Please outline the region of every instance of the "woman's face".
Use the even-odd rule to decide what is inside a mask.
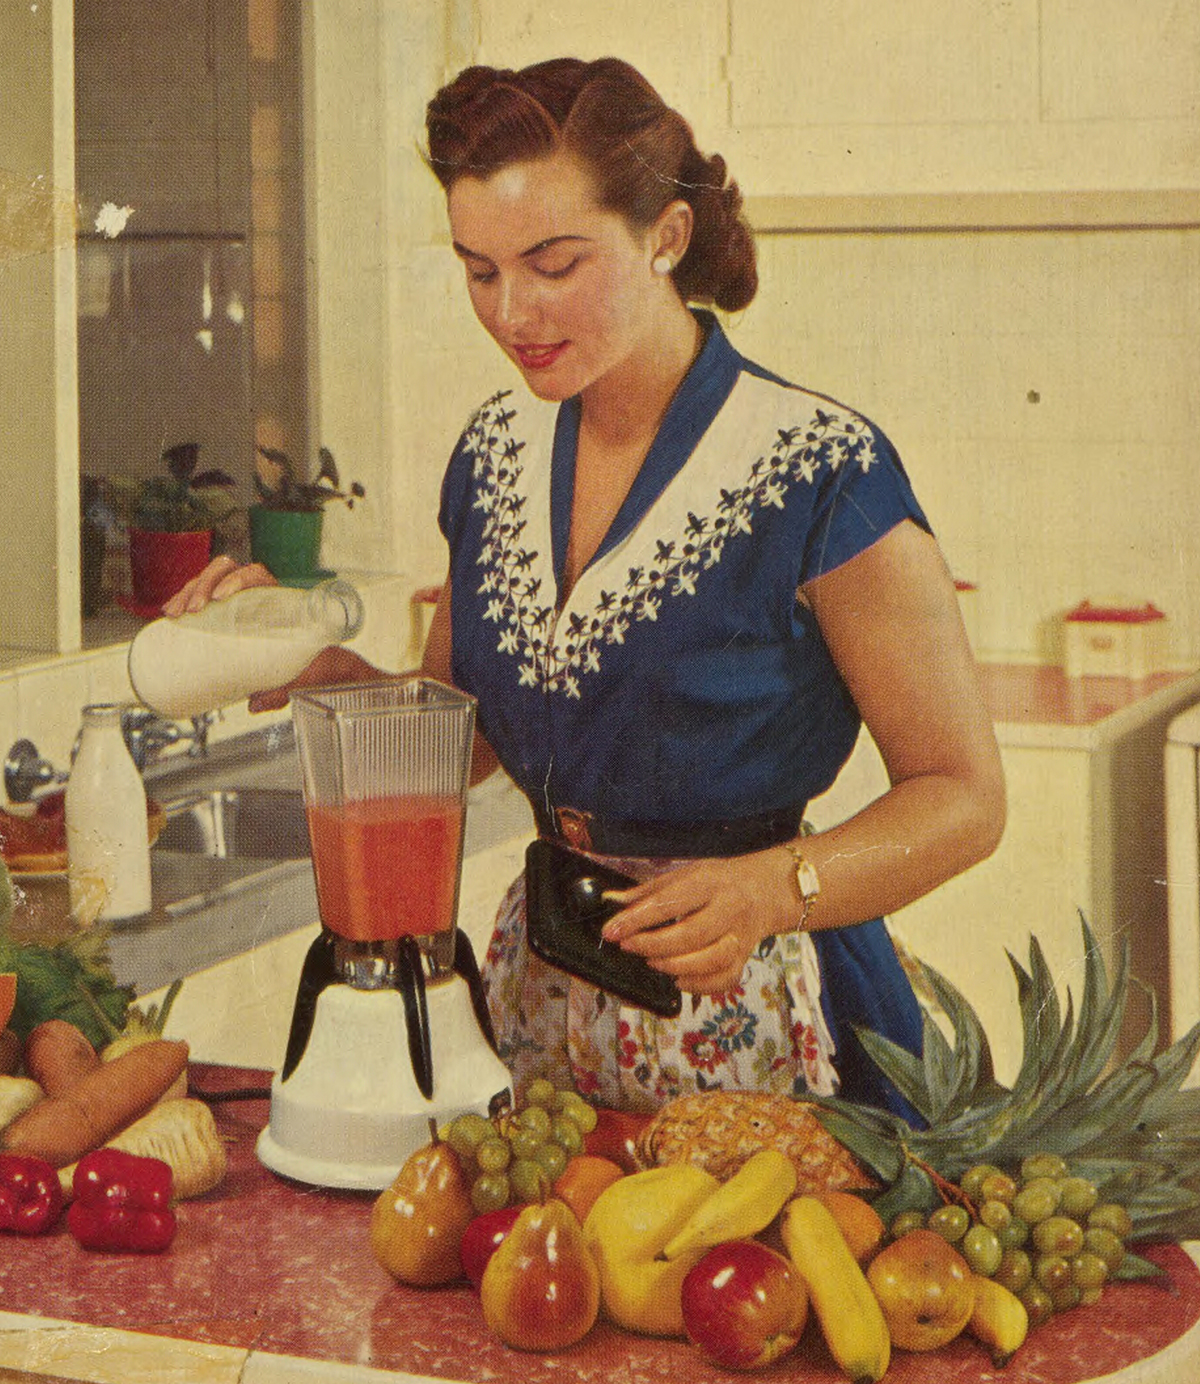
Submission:
[[[653,233],[635,234],[622,216],[602,208],[596,201],[589,174],[573,157],[560,153],[543,159],[511,165],[484,179],[464,177],[454,183],[447,199],[455,250],[465,265],[471,301],[480,322],[518,367],[535,395],[559,401],[580,393],[632,359],[653,334],[656,308],[671,285],[650,269],[655,250]]]

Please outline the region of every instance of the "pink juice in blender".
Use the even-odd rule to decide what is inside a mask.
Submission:
[[[402,794],[367,798],[331,806],[309,804],[307,812],[320,911],[323,922],[332,931],[355,942],[448,932],[454,925],[464,814],[462,795]]]

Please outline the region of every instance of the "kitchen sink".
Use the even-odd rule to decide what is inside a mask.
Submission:
[[[300,859],[309,856],[310,846],[302,794],[286,789],[240,788],[215,790],[183,797],[163,803],[167,820],[155,844],[158,850],[201,855],[220,860],[250,858],[266,860]]]

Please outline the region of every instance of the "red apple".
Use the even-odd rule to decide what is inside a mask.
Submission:
[[[795,1345],[805,1326],[808,1313],[807,1291],[787,1258],[757,1240],[736,1240],[714,1247],[688,1272],[682,1286],[682,1314],[688,1337],[716,1363],[731,1369],[754,1369],[771,1363]]]
[[[461,1240],[460,1249],[463,1271],[476,1290],[479,1290],[486,1265],[492,1254],[508,1234],[522,1208],[522,1204],[513,1204],[506,1207],[480,1214],[469,1222]]]
[[[636,1172],[640,1166],[636,1151],[638,1138],[652,1116],[596,1107],[597,1124],[584,1138],[584,1152],[608,1158],[627,1172]]]

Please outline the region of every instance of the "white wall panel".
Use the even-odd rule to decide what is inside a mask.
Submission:
[[[1036,0],[1004,4],[964,4],[959,0],[923,0],[922,4],[882,5],[875,0],[731,0],[731,83],[733,124],[755,126],[954,124],[1027,120],[1037,117]]]
[[[1124,0],[1041,0],[1041,60],[1043,118],[1052,121],[1087,120],[1196,120],[1200,101],[1200,7],[1191,0],[1140,0],[1136,5]]]

